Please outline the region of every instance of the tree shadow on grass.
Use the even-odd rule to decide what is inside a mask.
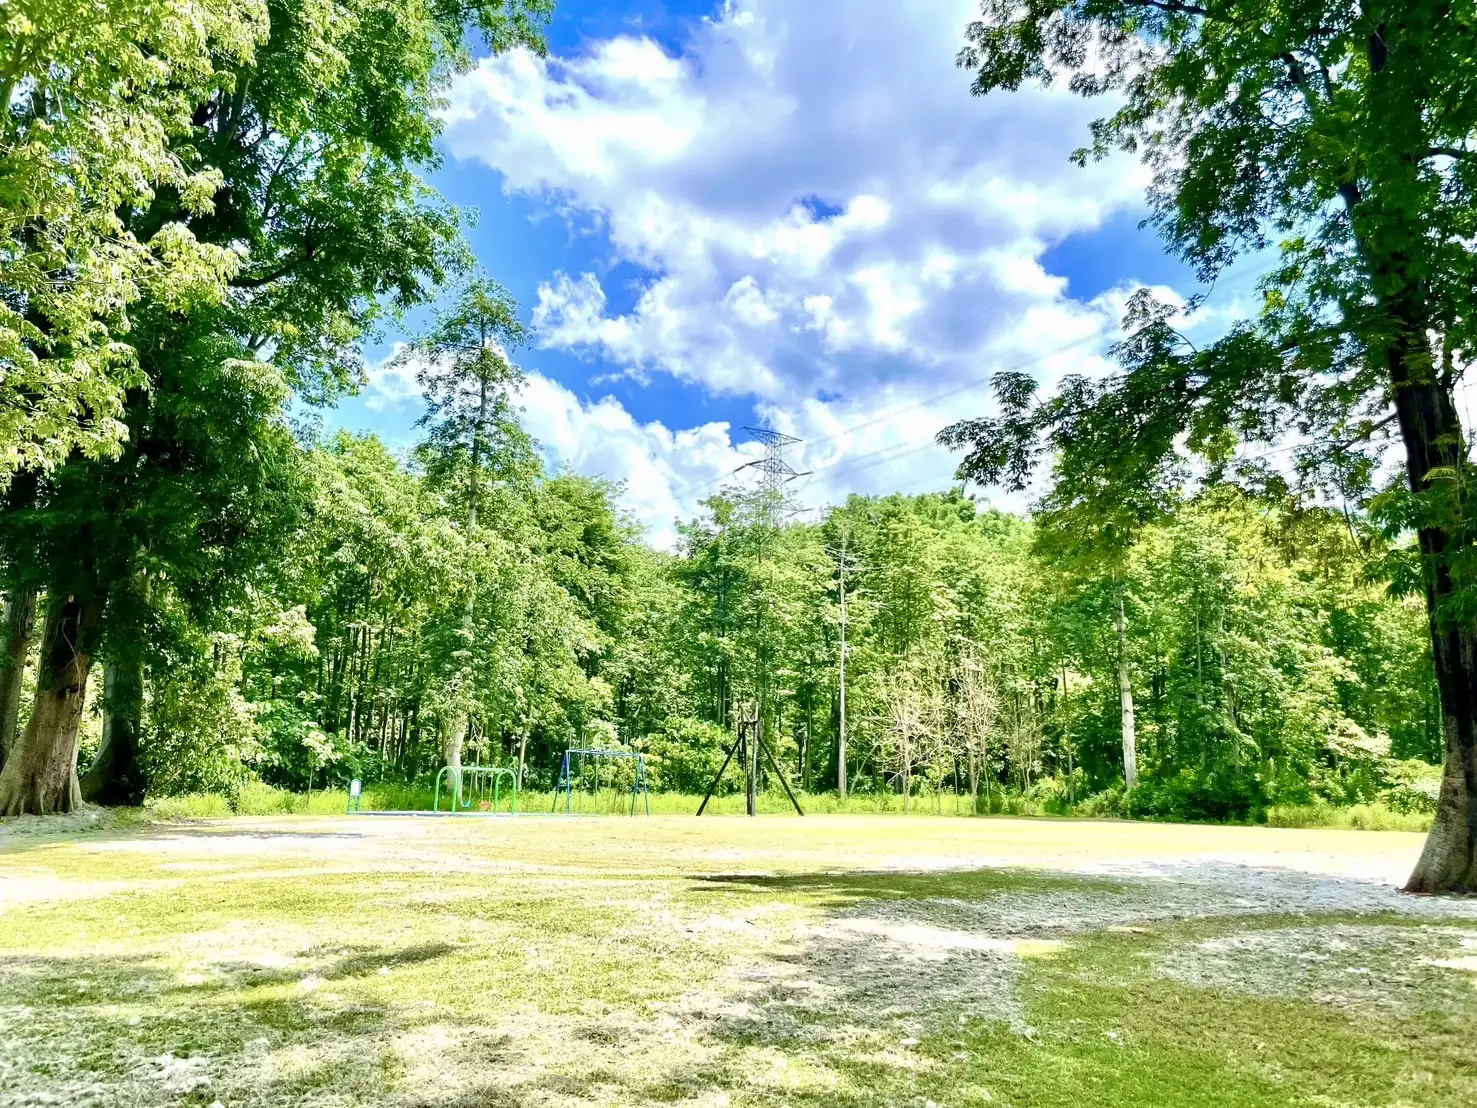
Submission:
[[[1111,896],[1123,894],[1127,886],[1123,881],[1004,868],[971,870],[821,872],[794,874],[713,874],[694,877],[689,887],[694,891],[734,890],[757,895],[785,894],[819,898],[818,905],[829,910],[842,909],[867,900],[978,900],[1003,891],[1028,891],[1045,893],[1059,890]]]
[[[75,957],[59,956],[0,956],[0,996],[8,995],[26,1006],[66,1007],[128,1002],[146,998],[188,996],[202,997],[233,990],[299,983],[310,976],[326,982],[370,976],[386,968],[428,962],[454,953],[459,948],[452,943],[439,942],[389,949],[368,946],[309,948],[292,966],[265,966],[250,962],[217,961],[208,963],[213,973],[200,981],[186,981],[177,969],[152,956]]]
[[[334,945],[309,948],[300,954],[301,963],[289,967],[265,966],[256,963],[217,961],[211,967],[223,977],[220,981],[211,983],[215,989],[248,987],[297,983],[309,976],[328,982],[364,977],[398,967],[432,961],[455,953],[459,948],[455,943],[433,942],[390,949],[362,944],[353,946]],[[333,959],[320,964],[319,959]]]
[[[1275,915],[1391,914],[1439,918],[1477,918],[1477,901],[1412,897],[1382,882],[1207,859],[1124,866],[1118,870],[1088,874],[1009,868],[966,870],[780,874],[716,874],[692,879],[692,891],[729,889],[757,896],[785,893],[832,911],[843,911],[863,901],[914,902],[918,913],[934,914],[953,905],[960,920],[972,914],[1009,933],[1091,930],[1125,923],[1224,916]]]
[[[326,990],[272,989],[264,986],[299,984],[309,974],[325,983],[373,975],[388,967],[428,962],[455,953],[457,945],[430,943],[387,949],[361,948],[307,951],[302,966],[257,973],[258,967],[222,963],[222,972],[191,983],[162,955],[0,957],[0,1103],[53,1103],[75,1105],[172,1105],[238,1101],[286,1106],[303,1103],[320,1089],[356,1103],[404,1103],[384,1065],[399,1044],[420,1034],[428,1045],[412,1053],[425,1057],[474,1058],[477,1065],[495,1068],[509,1057],[511,1038],[481,1027],[437,1023],[446,1016],[417,1006],[350,1003]],[[435,1035],[424,1036],[427,1025],[441,1027]]]

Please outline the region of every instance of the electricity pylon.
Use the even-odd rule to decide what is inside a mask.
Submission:
[[[744,431],[765,447],[764,457],[739,468],[758,470],[761,476],[760,487],[764,497],[766,522],[772,527],[776,526],[782,514],[788,514],[784,489],[789,482],[808,473],[796,471],[783,457],[784,447],[802,442],[799,438],[781,433],[769,428],[744,427]]]

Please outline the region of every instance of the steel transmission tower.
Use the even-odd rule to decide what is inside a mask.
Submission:
[[[744,427],[744,431],[765,447],[764,458],[746,464],[739,469],[757,469],[761,476],[761,490],[764,494],[766,520],[772,526],[776,526],[787,505],[784,490],[788,482],[807,474],[795,470],[783,457],[783,448],[803,441],[796,437],[781,433],[769,428]]]

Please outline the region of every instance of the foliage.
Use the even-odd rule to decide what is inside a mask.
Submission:
[[[98,657],[145,677],[138,746],[155,793],[308,789],[353,775],[388,793],[422,788],[448,759],[517,767],[528,793],[551,788],[560,752],[571,745],[620,744],[647,752],[658,787],[696,793],[715,775],[739,720],[755,718],[787,779],[814,796],[840,777],[841,558],[846,560],[847,777],[864,805],[1067,812],[1241,821],[1279,810],[1377,805],[1418,818],[1430,810],[1424,766],[1442,757],[1440,698],[1420,603],[1385,594],[1380,575],[1418,584],[1435,562],[1393,532],[1444,510],[1434,487],[1378,499],[1370,453],[1383,386],[1367,360],[1382,325],[1363,306],[1399,297],[1365,263],[1365,242],[1418,225],[1431,247],[1430,327],[1453,358],[1464,348],[1459,208],[1470,170],[1456,140],[1469,110],[1453,102],[1421,125],[1450,150],[1417,158],[1405,208],[1365,185],[1392,168],[1350,120],[1362,97],[1388,100],[1359,17],[1338,8],[1324,30],[1260,39],[1243,8],[1101,0],[988,1],[964,55],[983,92],[1073,69],[1078,91],[1121,96],[1089,153],[1136,146],[1156,169],[1155,220],[1208,275],[1275,232],[1286,240],[1263,317],[1203,350],[1184,341],[1173,309],[1136,296],[1114,375],[1068,379],[1049,397],[1018,373],[997,378],[998,416],[949,429],[970,478],[1021,488],[1046,464],[1053,482],[1030,519],[983,509],[962,492],[849,498],[812,523],[778,523],[771,500],[727,487],[681,525],[675,554],[648,549],[608,481],[551,471],[519,418],[517,348],[532,337],[505,289],[468,273],[460,214],[430,192],[441,91],[478,48],[540,47],[544,0],[425,4],[227,0],[145,5],[109,1],[85,21],[75,6],[15,4],[0,19],[12,51],[0,163],[1,358],[12,395],[0,399],[0,472],[17,471],[0,516],[4,587],[91,598],[103,608]],[[421,440],[402,455],[372,436],[328,435],[288,414],[338,397],[362,379],[361,348],[383,322],[428,301],[453,278],[460,282],[425,331],[396,355],[425,393]],[[1295,474],[1280,475],[1237,450],[1297,429]],[[1122,682],[1137,703],[1139,785],[1119,788],[1125,769]],[[1352,150],[1351,182],[1329,178],[1323,142]],[[1410,16],[1399,49],[1429,30]],[[1428,74],[1431,87],[1455,89],[1459,74]]]
[[[1366,575],[1370,551],[1350,537],[1345,518],[1219,486],[1142,531],[1114,571],[1042,550],[1032,523],[978,507],[960,494],[853,498],[817,523],[774,528],[755,500],[731,489],[684,528],[685,550],[678,558],[653,554],[614,508],[614,487],[565,474],[510,485],[469,551],[463,509],[416,460],[394,456],[377,439],[339,434],[305,452],[314,506],[277,570],[272,598],[240,611],[220,680],[240,690],[239,735],[201,741],[270,783],[295,788],[352,774],[383,786],[428,782],[444,755],[434,718],[457,651],[470,657],[469,760],[525,766],[525,789],[549,788],[564,746],[621,743],[646,751],[655,788],[701,793],[720,766],[736,714],[762,704],[767,738],[795,784],[815,793],[836,780],[838,583],[828,537],[845,527],[857,559],[851,587],[848,680],[852,790],[931,808],[962,794],[966,810],[1056,811],[1222,820],[1257,818],[1275,806],[1384,804],[1395,811],[1426,812],[1437,728],[1420,605],[1387,597]],[[1113,572],[1133,598],[1127,653],[1139,700],[1142,775],[1138,789],[1121,791]],[[481,598],[469,639],[461,636],[467,579]],[[160,740],[167,757],[187,763],[199,755]],[[161,772],[159,788],[199,787]],[[731,770],[719,794],[738,786]]]
[[[1049,397],[1019,373],[996,378],[999,417],[964,421],[941,432],[941,442],[967,451],[960,473],[1020,488],[1052,449],[1053,492],[1076,504],[1089,489],[1094,536],[1120,514],[1182,487],[1196,470],[1213,482],[1232,476],[1277,494],[1293,485],[1306,502],[1351,505],[1381,532],[1380,571],[1398,593],[1424,598],[1444,728],[1446,772],[1435,828],[1408,887],[1416,892],[1477,887],[1477,792],[1471,770],[1477,751],[1477,572],[1469,441],[1458,414],[1456,392],[1476,345],[1477,91],[1473,78],[1474,9],[1471,3],[1320,0],[1272,6],[1245,0],[983,0],[959,58],[979,95],[1065,79],[1076,94],[1114,99],[1075,160],[1134,153],[1151,170],[1150,218],[1169,247],[1211,282],[1236,258],[1276,248],[1279,260],[1262,282],[1263,309],[1206,346],[1197,346],[1178,331],[1180,311],[1142,290],[1130,301],[1117,371],[1100,380],[1070,377]],[[1303,724],[1321,730],[1334,721],[1306,702]],[[1308,659],[1332,687],[1345,683],[1322,657]],[[1247,455],[1248,443],[1273,448]]]
[[[125,389],[141,382],[130,310],[142,295],[159,298],[176,311],[220,302],[242,259],[229,244],[201,241],[189,221],[213,215],[223,179],[218,166],[192,162],[184,150],[197,104],[206,99],[234,97],[267,32],[266,0],[121,0],[93,5],[17,0],[0,16],[0,213],[0,479],[19,469],[50,469],[76,450],[94,458],[115,453],[127,432],[121,417]],[[171,216],[140,225],[128,213],[147,211],[165,191],[178,198]]]

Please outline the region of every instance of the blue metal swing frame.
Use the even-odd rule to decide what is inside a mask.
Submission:
[[[638,794],[645,799],[645,815],[650,816],[650,794],[644,757],[639,751],[596,748],[568,748],[564,753],[554,795],[552,812],[558,813],[562,795],[566,814],[572,813],[572,799],[576,784],[575,771],[580,764],[573,759],[588,757],[619,759],[634,759],[635,769],[631,791],[631,815],[635,816]],[[599,761],[595,765],[596,778],[595,791],[597,796],[599,789]]]

